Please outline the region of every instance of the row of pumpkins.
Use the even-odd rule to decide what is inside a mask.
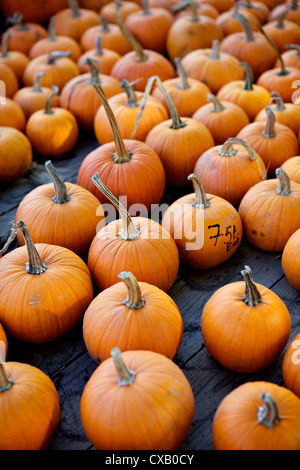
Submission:
[[[212,269],[229,259],[238,248],[244,235],[248,242],[263,250],[282,253],[282,267],[291,285],[300,290],[300,158],[299,153],[300,109],[291,84],[300,79],[299,45],[300,41],[300,8],[297,2],[269,1],[242,2],[210,0],[157,4],[119,1],[102,6],[101,13],[79,7],[76,1],[70,1],[69,9],[57,12],[49,21],[49,33],[39,24],[26,23],[19,12],[8,19],[13,23],[1,37],[0,77],[10,94],[0,106],[0,182],[10,184],[27,174],[35,152],[46,158],[45,168],[53,182],[36,187],[21,200],[12,231],[0,254],[0,354],[0,449],[45,449],[60,420],[59,396],[49,377],[29,364],[6,362],[8,347],[5,331],[22,341],[39,344],[57,340],[83,321],[83,336],[88,352],[99,365],[83,390],[80,409],[83,428],[97,449],[178,449],[189,433],[195,410],[193,391],[180,368],[173,361],[183,338],[183,322],[180,311],[168,293],[175,281],[181,263],[198,270]],[[290,315],[283,301],[267,287],[255,283],[248,265],[241,272],[243,280],[220,287],[202,309],[201,333],[209,354],[227,369],[242,373],[258,372],[273,363],[287,346],[291,331]],[[215,449],[300,449],[300,385],[299,360],[295,360],[297,338],[288,346],[282,366],[285,388],[268,382],[248,382],[232,391],[219,405],[212,428]],[[83,159],[76,184],[64,182],[52,161],[70,152],[76,145],[80,128],[94,132],[100,145]],[[147,216],[161,201],[166,185],[188,190],[192,183],[194,191],[175,201],[163,215],[161,224]],[[159,25],[159,13],[170,20],[167,29],[159,26],[156,34],[150,34],[140,22],[153,17]],[[120,35],[115,44],[119,46],[127,42],[129,50],[118,51],[104,47],[105,35],[117,29]],[[207,23],[206,44],[183,32]],[[109,206],[116,210],[112,221],[107,221],[104,213]],[[291,67],[286,61],[293,53],[298,63]],[[277,43],[269,25],[280,30]],[[154,45],[160,34],[164,35],[163,46]],[[17,237],[20,247],[8,250]],[[126,7],[137,10],[125,18]],[[111,52],[116,62],[104,62]],[[284,35],[288,28],[294,28],[293,36]],[[298,21],[287,16],[298,13]]]

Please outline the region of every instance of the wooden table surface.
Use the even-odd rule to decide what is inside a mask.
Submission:
[[[196,408],[194,419],[189,433],[180,450],[212,450],[212,424],[214,413],[221,400],[232,390],[239,385],[248,381],[263,380],[283,385],[281,367],[283,354],[272,366],[255,374],[245,375],[228,371],[211,358],[202,340],[200,325],[202,311],[206,302],[217,289],[225,284],[243,279],[240,272],[246,264],[250,266],[255,281],[262,284],[276,292],[286,304],[291,316],[292,330],[289,342],[299,333],[300,321],[300,295],[288,282],[282,270],[280,257],[275,253],[267,253],[252,247],[243,240],[241,245],[229,261],[214,269],[203,271],[180,269],[178,277],[169,294],[176,303],[182,315],[184,326],[183,340],[174,361],[182,370],[190,383],[194,393]],[[52,379],[59,393],[61,408],[61,418],[60,423],[49,444],[48,450],[89,450],[94,448],[86,436],[80,420],[80,400],[85,384],[97,366],[90,357],[84,345],[81,325],[61,339],[45,345],[36,345],[26,344],[9,337],[9,348],[8,361],[26,362],[41,369]],[[2,247],[10,231],[10,223],[14,221],[18,205],[24,196],[38,185],[50,182],[50,178],[44,166],[44,160],[36,157],[27,176],[14,183],[0,188],[0,246]],[[52,161],[65,181],[76,183],[78,170],[84,157],[98,145],[93,135],[82,134],[76,148],[66,159]],[[168,189],[162,201],[170,203],[183,194]],[[184,191],[192,192],[192,186]],[[16,241],[12,249],[18,245]]]

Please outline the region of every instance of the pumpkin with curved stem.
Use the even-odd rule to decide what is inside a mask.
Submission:
[[[168,114],[165,108],[161,102],[153,96],[149,96],[148,100],[141,119],[135,133],[133,134],[137,117],[141,106],[141,100],[144,94],[134,90],[132,85],[128,81],[124,79],[120,83],[124,91],[108,99],[108,102],[117,122],[121,135],[123,139],[133,139],[141,141],[145,141],[147,135],[152,128],[159,123],[168,119]],[[100,106],[95,115],[94,122],[94,129],[96,138],[100,144],[108,143],[113,141],[113,134],[110,122],[104,106]]]
[[[197,9],[199,15],[203,16],[207,16],[213,19],[218,19],[216,18],[220,15],[217,9],[213,6],[207,3],[204,3],[199,0],[195,0],[195,6]],[[177,19],[181,17],[186,15],[186,16],[190,15],[190,13],[186,7],[187,2],[184,0],[173,5],[171,10],[175,19]]]
[[[286,15],[289,10],[285,10],[276,20],[269,22],[263,26],[263,29],[268,36],[272,39],[282,54],[285,50],[285,46],[292,43],[300,43],[300,25],[299,25],[292,21],[286,20]]]
[[[0,160],[0,180],[1,184],[14,182],[26,174],[30,167],[32,160],[32,147],[28,138],[20,131],[11,127],[0,127],[0,153],[2,157]]]
[[[251,269],[246,265],[241,272],[244,280],[228,284],[218,289],[210,298],[205,305],[202,313],[201,324],[201,331],[204,343],[211,356],[225,368],[241,373],[252,373],[264,369],[277,360],[287,343],[291,329],[291,319],[288,309],[281,299],[273,292],[264,286],[253,281]]]
[[[226,261],[235,253],[241,242],[243,229],[240,217],[235,208],[227,201],[217,196],[210,194],[206,194],[203,185],[195,173],[188,176],[188,180],[193,182],[194,189],[194,193],[182,197],[169,206],[162,219],[162,226],[169,231],[177,246],[181,262],[194,269],[210,269],[215,267]]]
[[[88,257],[88,265],[95,283],[99,290],[103,290],[118,282],[118,276],[121,271],[126,270],[131,271],[138,281],[146,282],[155,286],[166,292],[171,288],[176,279],[179,267],[179,257],[176,245],[169,233],[156,221],[143,217],[131,217],[125,208],[120,202],[107,188],[97,174],[92,177],[92,181],[97,187],[108,199],[111,204],[116,207],[120,214],[120,218],[109,223],[97,233],[90,247]]]
[[[274,175],[275,170],[288,159],[299,154],[299,143],[294,131],[285,125],[276,122],[275,116],[271,108],[267,107],[265,110],[266,116],[267,114],[266,122],[260,121],[250,123],[240,131],[237,137],[246,141],[260,156],[263,160],[267,168],[269,175]]]
[[[100,64],[96,59],[87,58],[86,63],[91,70],[87,73],[81,74],[69,81],[62,89],[60,97],[60,106],[72,113],[81,127],[88,130],[93,130],[94,126],[94,119],[100,104],[99,102],[99,98],[94,88],[94,83],[100,83],[105,93],[108,98],[122,92],[122,88],[119,81],[109,75],[101,73]]]
[[[293,340],[289,344],[284,356],[282,363],[282,374],[284,383],[287,388],[300,398],[300,372],[299,363],[300,365],[299,356],[300,338],[300,334],[297,334]]]
[[[289,44],[285,46],[286,51],[282,53],[281,57],[285,66],[288,67],[292,67],[300,69],[300,45],[298,44]],[[280,65],[280,61],[278,58],[275,63],[275,67],[281,66]]]
[[[69,7],[59,11],[54,15],[57,34],[70,37],[74,39],[79,42],[82,35],[86,30],[92,27],[99,25],[100,21],[98,15],[95,11],[79,7],[77,0],[68,0]]]
[[[277,122],[286,126],[293,130],[297,137],[300,129],[300,107],[295,104],[288,102],[284,103],[279,93],[273,91],[271,94],[271,99],[268,108],[270,108],[274,114],[276,122]],[[267,120],[267,116],[266,109],[264,109],[258,113],[253,122],[259,122]]]
[[[61,246],[66,248],[81,256],[86,255],[93,239],[97,231],[104,226],[105,222],[104,211],[98,199],[84,188],[75,184],[69,182],[65,183],[50,160],[45,162],[45,167],[52,179],[52,183],[48,183],[38,186],[27,194],[20,203],[17,209],[16,216],[16,220],[26,220],[26,225],[30,233],[34,243],[46,243]],[[20,246],[24,245],[24,237],[18,232],[18,239]],[[40,223],[36,224],[37,218]]]
[[[0,260],[1,279],[0,284],[0,322],[9,334],[22,341],[39,344],[56,340],[69,332],[77,326],[82,319],[85,311],[93,298],[93,286],[90,273],[86,265],[79,256],[67,249],[56,245],[33,243],[28,230],[23,221],[18,221],[12,229],[15,237],[20,229],[24,237],[26,246],[19,247],[4,255]],[[17,286],[19,296],[12,301],[12,291],[7,289],[8,284]]]
[[[288,240],[293,233],[300,228],[300,214],[298,210],[300,198],[300,184],[290,181],[287,175],[281,168],[276,168],[276,178],[260,182],[248,190],[241,202],[239,207],[239,211],[243,224],[245,236],[249,243],[262,250],[273,252],[282,252]]]
[[[18,80],[15,74],[12,69],[8,66],[2,63],[0,65],[0,79],[5,85],[5,96],[8,98],[13,98],[14,94],[19,90],[19,85]]]
[[[283,163],[281,167],[287,174],[290,179],[290,180],[295,181],[295,182],[300,184],[300,156],[295,156],[290,158]]]
[[[300,233],[300,228],[294,232],[288,240],[284,248],[282,255],[282,267],[285,275],[290,283],[295,289],[300,290],[300,277],[299,273],[300,261],[299,247]]]
[[[238,9],[240,7],[239,2],[236,2],[234,6],[231,9],[219,14],[216,20],[217,24],[221,27],[224,37],[234,33],[243,32],[243,28],[239,20],[236,18],[235,13]],[[257,19],[255,15],[249,10],[245,9],[243,12],[243,16],[247,19],[251,27],[252,31],[258,31],[257,24]]]
[[[142,212],[149,211],[152,205],[159,204],[165,189],[165,174],[163,166],[159,157],[154,150],[143,142],[134,139],[122,139],[121,133],[115,116],[111,109],[102,87],[98,84],[94,84],[96,90],[106,111],[111,127],[113,134],[113,141],[100,146],[88,154],[81,163],[78,174],[78,184],[84,187],[94,194],[102,203],[107,202],[106,198],[100,190],[92,183],[91,179],[94,174],[98,173],[106,186],[117,198],[126,197],[128,210],[136,213],[137,208],[135,204],[142,206]]]
[[[23,52],[24,54],[28,55],[30,49],[34,43],[40,39],[48,37],[48,32],[43,25],[32,22],[25,22],[22,13],[15,13],[6,19],[9,26],[8,29],[10,36],[10,40],[7,46],[8,50],[17,51]]]
[[[243,0],[242,2],[238,2],[239,4],[239,11],[243,16],[245,11],[247,12],[251,12],[255,17],[259,23],[264,25],[268,21],[268,17],[270,13],[270,9],[269,8],[265,3],[258,0]]]
[[[278,19],[282,13],[284,11],[287,9],[286,19],[300,25],[300,8],[298,0],[292,0],[279,5],[278,5],[273,9],[270,12],[268,19],[268,21],[272,21]]]
[[[55,386],[51,379],[42,371],[37,368],[25,363],[13,362],[5,362],[3,356],[0,360],[0,419],[1,423],[0,436],[0,450],[45,450],[51,438],[60,421],[60,407],[59,396]]]
[[[300,400],[296,395],[286,388],[270,382],[260,381],[244,383],[225,396],[219,405],[214,416],[212,433],[214,448],[220,450],[300,450],[300,440],[299,429],[297,425],[300,417]]]
[[[80,44],[84,52],[85,51],[91,50],[94,48],[96,39],[101,34],[102,47],[108,49],[112,50],[116,52],[122,56],[131,51],[132,47],[131,43],[125,38],[122,32],[117,24],[108,24],[104,18],[100,16],[101,25],[90,28],[83,34],[80,40]]]
[[[0,359],[1,357],[3,361],[6,361],[7,356],[8,352],[8,343],[6,334],[1,324],[0,325]],[[1,254],[0,256],[1,258]]]
[[[236,136],[241,130],[245,126],[250,123],[249,117],[241,107],[232,102],[223,100],[221,101],[213,94],[209,93],[207,96],[208,103],[197,109],[192,116],[192,118],[200,122],[206,126],[211,133],[215,143],[215,145],[220,145],[225,142],[228,138]],[[226,127],[224,124],[226,121]]]
[[[173,359],[181,343],[183,334],[183,323],[179,309],[169,295],[157,287],[144,282],[138,282],[132,273],[124,271],[117,276],[121,281],[100,293],[92,302],[85,313],[83,321],[83,336],[87,350],[94,361],[99,362],[109,358],[111,350],[116,343],[121,351],[134,350],[148,350],[162,354],[169,358]]]
[[[81,421],[87,437],[97,449],[106,450],[174,450],[180,448],[191,426],[195,409],[195,403],[192,389],[184,374],[174,362],[161,354],[151,351],[126,351],[121,353],[118,347],[114,347],[111,352],[111,357],[98,366],[87,383],[82,393],[80,405]],[[152,405],[149,407],[149,399]]]
[[[82,54],[78,59],[77,63],[80,73],[84,73],[89,72],[89,65],[85,62],[88,58],[96,60],[100,63],[101,69],[101,73],[109,75],[115,63],[121,58],[120,54],[110,49],[104,48],[102,46],[102,37],[100,34],[96,39],[95,44],[95,48],[87,51]]]
[[[1,43],[0,62],[5,64],[11,68],[15,74],[19,82],[21,84],[24,71],[29,62],[29,58],[25,53],[18,51],[9,51],[8,46],[9,40],[11,36],[9,32],[7,32],[3,35]]]
[[[0,101],[0,127],[10,127],[18,130],[22,132],[25,130],[26,122],[26,118],[22,108],[19,104],[12,99],[6,97],[4,102]]]
[[[218,196],[230,202],[233,206],[237,206],[250,187],[259,182],[267,178],[267,171],[264,163],[262,159],[247,143],[240,139],[236,138],[230,138],[223,143],[225,144],[215,146],[203,153],[197,161],[195,166],[194,171],[208,192]]]
[[[101,7],[99,13],[108,23],[113,24],[117,24],[116,13],[115,11],[116,9],[115,1],[113,0],[107,3]],[[141,6],[135,1],[129,0],[124,1],[120,1],[120,14],[124,23],[128,15],[129,16],[132,13],[141,11]]]

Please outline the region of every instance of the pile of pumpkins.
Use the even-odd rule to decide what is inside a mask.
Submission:
[[[87,352],[99,364],[83,390],[80,407],[83,429],[97,450],[176,450],[182,445],[191,427],[195,410],[194,394],[188,381],[173,360],[182,340],[184,326],[180,311],[168,293],[175,281],[181,264],[200,271],[212,269],[228,260],[239,247],[243,238],[261,250],[282,253],[282,268],[291,285],[300,291],[300,94],[300,2],[293,0],[181,0],[68,0],[42,2],[0,1],[8,26],[1,38],[0,79],[6,86],[6,100],[0,99],[0,183],[9,185],[26,176],[36,155],[44,159],[50,182],[35,188],[21,200],[12,231],[0,254],[0,449],[45,449],[60,420],[60,403],[54,383],[43,372],[27,364],[6,361],[8,352],[7,332],[21,341],[38,344],[57,340],[81,323]],[[290,340],[291,317],[283,301],[267,287],[255,283],[249,265],[240,270],[243,280],[219,287],[202,309],[201,334],[210,355],[226,369],[246,374],[262,370],[277,360]],[[282,365],[285,387],[262,381],[244,383],[223,399],[215,413],[212,432],[215,449],[300,449],[300,361],[296,353],[300,343],[300,333],[288,346]],[[55,160],[68,155],[84,131],[92,132],[100,145],[82,159],[77,184],[64,182],[55,167]],[[160,223],[147,216],[162,200],[166,187],[180,188],[185,194],[169,206]],[[104,217],[109,208],[115,212],[111,221]],[[19,248],[10,249],[14,239],[18,240]]]

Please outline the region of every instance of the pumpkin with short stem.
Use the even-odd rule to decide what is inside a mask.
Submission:
[[[300,25],[299,25],[292,21],[290,21],[285,18],[288,11],[289,10],[285,10],[278,18],[273,21],[266,23],[263,27],[263,29],[268,36],[272,39],[282,54],[285,50],[285,46],[294,43],[300,43]]]
[[[241,107],[230,101],[219,100],[215,95],[210,93],[206,96],[209,103],[205,104],[197,109],[192,116],[192,118],[200,122],[206,126],[211,133],[215,143],[215,145],[222,145],[229,137],[235,137],[241,130],[245,126],[250,123],[249,118],[245,111]],[[226,121],[226,127],[224,124]]]
[[[23,132],[11,127],[0,127],[0,152],[1,156],[0,163],[0,183],[2,184],[11,183],[18,180],[26,174],[30,167],[32,162],[32,147],[30,142]]]
[[[11,68],[15,74],[19,82],[21,84],[24,71],[29,62],[29,58],[25,53],[18,51],[8,51],[8,44],[11,36],[9,32],[7,32],[3,35],[1,43],[0,62],[5,64]]]
[[[157,287],[145,282],[138,282],[132,273],[124,271],[117,276],[121,281],[98,294],[86,310],[83,321],[83,336],[87,350],[94,361],[99,362],[109,358],[111,350],[116,343],[121,351],[134,350],[148,350],[162,354],[169,358],[173,359],[181,343],[183,334],[183,321],[179,310],[175,303],[169,295]]]
[[[292,157],[287,160],[283,163],[281,167],[287,174],[290,179],[290,180],[295,181],[295,182],[300,184],[300,156],[296,156]]]
[[[243,16],[245,11],[250,12],[255,16],[257,20],[260,24],[264,24],[267,23],[270,10],[268,6],[265,3],[258,0],[245,0],[241,2],[240,3],[239,7],[239,11]]]
[[[268,19],[268,21],[272,21],[278,19],[284,10],[285,12],[286,8],[288,11],[286,15],[286,19],[300,25],[300,6],[298,0],[292,0],[291,1],[287,1],[287,2],[276,6],[275,8],[271,10]]]
[[[49,97],[53,92],[52,88],[48,87],[42,87],[40,81],[41,77],[44,76],[44,72],[40,72],[35,75],[34,81],[32,86],[22,87],[14,94],[13,99],[22,109],[27,120],[34,112],[39,110],[44,109],[47,101]],[[57,96],[53,96],[52,103],[53,107],[59,106],[59,99]]]
[[[293,340],[289,344],[284,356],[282,363],[282,374],[284,383],[287,388],[300,398],[300,366],[299,368],[300,360],[299,356],[300,344],[300,334],[297,334]]]
[[[205,152],[200,156],[195,165],[194,172],[202,182],[207,192],[218,196],[230,202],[233,206],[237,206],[250,187],[259,182],[267,178],[267,171],[264,163],[262,159],[247,143],[240,139],[236,138],[229,138],[221,145],[215,146]]]
[[[90,273],[86,265],[79,256],[66,248],[55,245],[40,243],[34,244],[24,221],[17,221],[12,230],[16,236],[19,230],[23,234],[26,246],[19,247],[4,255],[0,260],[0,291],[1,295],[0,306],[0,322],[8,333],[21,341],[38,344],[47,343],[55,340],[65,335],[76,327],[82,319],[85,311],[93,298],[93,286]],[[18,293],[17,297],[13,295],[14,290],[7,289],[7,285],[16,286]]]
[[[88,130],[93,130],[94,126],[94,119],[100,104],[99,99],[93,84],[97,83],[101,84],[107,98],[113,96],[122,92],[122,88],[118,80],[109,75],[101,73],[100,63],[95,59],[87,58],[86,62],[91,70],[87,73],[81,74],[67,82],[63,88],[60,95],[60,106],[72,113],[81,127]]]
[[[31,48],[28,54],[29,58],[32,59],[41,55],[49,54],[55,51],[71,51],[71,58],[76,62],[79,58],[82,52],[81,48],[79,44],[76,40],[71,37],[64,35],[57,35],[55,28],[55,17],[51,17],[49,22],[48,29],[48,37],[41,39],[35,43]]]
[[[300,69],[300,45],[298,44],[289,44],[285,46],[286,51],[282,53],[281,57],[285,66],[288,67],[292,67]],[[275,63],[275,67],[281,66],[280,65],[280,61],[278,58]]]
[[[116,1],[112,0],[101,7],[99,13],[108,23],[113,24],[117,24],[116,13],[116,7],[115,2]],[[135,1],[129,0],[124,1],[120,1],[120,14],[124,23],[126,18],[132,13],[141,11],[141,6]]]
[[[267,450],[300,450],[300,436],[298,424],[300,417],[300,400],[295,394],[286,388],[270,382],[260,381],[253,381],[240,385],[223,398],[214,415],[212,431],[214,450]]]
[[[299,142],[293,130],[286,126],[277,122],[274,114],[271,108],[267,107],[265,110],[267,117],[266,122],[260,121],[250,123],[240,131],[237,137],[246,141],[260,156],[263,160],[267,168],[269,175],[274,175],[275,170],[284,163],[287,159],[299,154]]]
[[[18,362],[4,362],[5,358],[1,357],[0,362],[0,420],[1,424],[0,433],[0,450],[41,450],[46,449],[52,436],[58,425],[60,420],[60,404],[58,392],[53,382],[43,371],[29,364]]]
[[[300,200],[300,184],[290,181],[287,175],[281,168],[276,168],[276,178],[260,182],[248,190],[241,202],[239,208],[239,213],[242,219],[245,236],[249,243],[262,250],[273,252],[282,252],[288,240],[293,233],[300,228],[300,214],[298,209]]]
[[[213,6],[208,4],[209,3],[203,3],[199,0],[195,0],[196,6],[198,13],[202,16],[207,16],[213,19],[218,19],[216,18],[220,15],[217,9]],[[186,3],[185,0],[173,5],[171,10],[175,19],[177,19],[181,17],[186,15],[186,16],[190,15],[190,13],[186,7]]]
[[[106,198],[91,181],[92,176],[98,173],[106,186],[117,197],[126,197],[126,205],[130,211],[136,212],[137,208],[135,204],[141,205],[143,214],[151,209],[151,206],[159,203],[164,193],[165,187],[165,173],[161,160],[154,150],[143,142],[133,139],[122,139],[121,133],[115,116],[111,109],[108,101],[100,84],[94,84],[96,90],[106,111],[111,127],[113,135],[113,141],[100,146],[88,154],[81,163],[78,174],[78,184],[84,187],[94,194],[102,203],[107,202]]]
[[[25,130],[26,122],[26,118],[22,108],[19,104],[12,99],[6,97],[4,102],[0,101],[0,127],[10,127],[18,130],[22,132]]]
[[[168,119],[168,114],[163,104],[156,98],[150,95],[145,108],[142,117],[134,134],[133,133],[136,121],[141,105],[141,100],[144,95],[143,92],[135,91],[130,83],[124,79],[120,83],[124,91],[115,95],[108,99],[108,103],[116,119],[121,135],[123,139],[133,139],[141,141],[145,141],[147,135],[155,125]],[[94,117],[94,129],[96,138],[100,144],[108,143],[113,141],[113,132],[105,107],[100,105]]]
[[[277,122],[286,126],[293,130],[297,137],[300,129],[300,107],[295,104],[288,102],[284,103],[279,93],[272,91],[271,96],[270,102],[268,106],[274,114],[276,122]],[[267,116],[266,109],[262,109],[257,115],[254,120],[254,122],[259,122],[267,120]]]
[[[8,50],[17,51],[23,52],[24,54],[28,55],[30,49],[34,43],[40,39],[48,37],[48,32],[43,25],[32,22],[28,22],[24,21],[22,13],[14,13],[13,15],[7,18],[7,23],[9,26],[7,30],[10,35],[10,40],[7,46]]]
[[[57,12],[54,16],[55,20],[55,25],[57,34],[70,37],[79,42],[82,35],[85,31],[92,27],[99,25],[100,21],[98,15],[95,11],[79,7],[77,0],[68,0],[69,7],[61,10]]]
[[[5,96],[8,98],[13,98],[14,94],[19,90],[19,83],[17,78],[16,75],[11,68],[3,63],[1,63],[0,66],[0,79],[2,83],[2,87],[4,82],[5,86]]]
[[[31,115],[26,124],[26,134],[30,141],[34,150],[41,155],[48,157],[54,157],[59,158],[71,151],[75,146],[78,139],[79,131],[77,122],[73,114],[69,111],[60,107],[52,107],[52,97],[58,95],[59,90],[57,86],[53,86],[53,91],[46,103],[45,109],[37,111]]]
[[[120,54],[110,49],[104,48],[102,46],[102,36],[98,35],[95,42],[95,48],[94,48],[83,53],[78,59],[77,63],[80,73],[84,73],[89,72],[89,65],[85,62],[88,58],[96,60],[100,63],[101,67],[101,73],[109,75],[115,63],[121,58]]]
[[[8,342],[6,334],[1,324],[0,325],[0,356],[2,359],[2,360],[6,361],[7,356],[8,352]]]
[[[215,267],[226,261],[235,253],[241,242],[243,229],[240,217],[237,211],[229,202],[218,196],[206,193],[202,184],[196,174],[190,174],[188,180],[193,182],[194,192],[180,198],[172,204],[166,211],[162,220],[162,226],[169,231],[177,246],[181,262],[193,269],[210,269]]]
[[[108,49],[112,50],[116,52],[122,56],[131,51],[132,49],[132,45],[125,37],[117,24],[109,24],[104,18],[100,16],[100,20],[101,24],[88,29],[82,36],[80,40],[80,44],[84,52],[93,49],[95,45],[96,38],[101,34],[102,47]]]
[[[287,278],[290,283],[295,289],[300,290],[300,273],[299,275],[300,259],[299,245],[300,235],[300,228],[294,232],[288,240],[284,248],[282,255],[282,267],[285,274]]]
[[[287,343],[291,329],[291,320],[289,312],[286,306],[279,296],[266,287],[253,281],[251,269],[246,265],[241,272],[244,280],[227,284],[216,291],[205,304],[202,314],[201,323],[201,331],[204,343],[211,356],[224,367],[230,370],[241,373],[253,373],[266,368],[278,359]]]
[[[224,37],[234,33],[243,32],[243,28],[240,21],[236,18],[235,13],[240,6],[238,1],[231,9],[219,14],[216,20],[217,24],[221,27]],[[250,10],[245,9],[243,12],[243,16],[247,19],[253,31],[257,31],[258,29],[256,23],[257,23],[257,19]]]
[[[186,437],[191,426],[195,410],[195,403],[192,389],[181,369],[170,359],[161,354],[151,351],[126,351],[121,353],[118,347],[114,347],[111,352],[111,357],[98,366],[87,383],[82,394],[80,404],[81,421],[87,437],[98,450],[174,450],[179,449]]]
[[[20,203],[17,209],[16,216],[16,220],[26,220],[26,225],[30,233],[34,243],[46,243],[65,247],[81,256],[85,256],[96,233],[105,223],[104,211],[98,199],[84,188],[75,184],[69,182],[65,183],[54,166],[51,161],[46,161],[45,166],[46,169],[52,179],[52,183],[48,183],[38,186],[27,194]],[[18,238],[20,246],[24,245],[24,238],[19,231]],[[39,224],[35,223],[39,219]]]

